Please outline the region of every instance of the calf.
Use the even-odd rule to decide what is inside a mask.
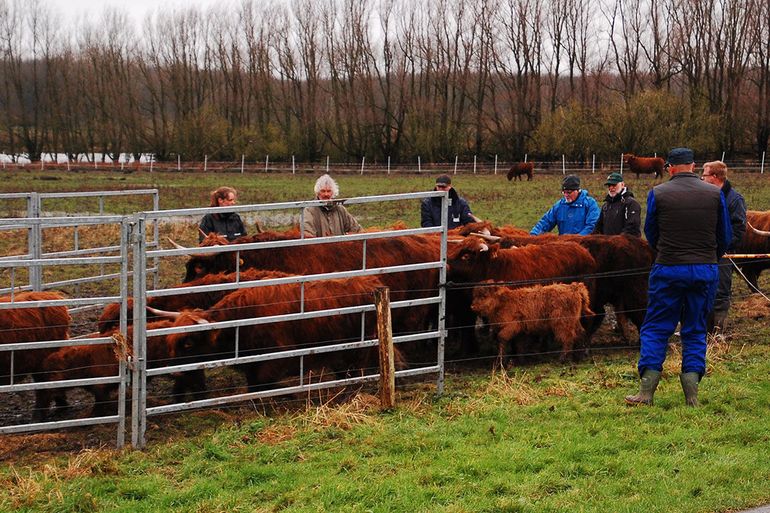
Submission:
[[[594,315],[589,306],[588,291],[583,283],[571,283],[529,287],[514,289],[499,287],[479,287],[474,290],[472,308],[478,315],[486,320],[497,333],[499,355],[501,359],[509,351],[509,347],[514,338],[520,335],[552,336],[561,346],[560,360],[564,361],[569,356],[576,360],[579,355],[575,348],[583,345],[586,340],[586,333],[580,320]]]
[[[117,376],[119,371],[117,349],[114,344],[107,343],[96,345],[63,347],[46,357],[41,364],[42,376],[49,381],[57,381],[92,378]],[[175,358],[174,347],[168,344],[165,336],[155,336],[147,338],[147,357],[148,367],[160,367],[170,365]],[[205,373],[201,370],[174,374],[173,401],[177,402],[183,398],[186,392],[202,392],[205,388]],[[118,384],[95,384],[84,388],[94,396],[93,416],[110,415],[111,395],[117,390]],[[56,399],[57,407],[67,408],[66,402],[60,402],[62,388],[42,390],[40,415],[44,417],[52,400]],[[147,330],[166,328],[173,326],[173,322],[166,319],[147,324]],[[128,329],[127,339],[129,344],[133,337],[131,325]],[[114,332],[104,334],[93,334],[90,338],[111,336]]]

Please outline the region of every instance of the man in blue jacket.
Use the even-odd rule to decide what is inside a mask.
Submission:
[[[677,323],[681,323],[682,365],[680,379],[687,406],[698,406],[698,385],[706,369],[706,318],[713,305],[718,281],[718,260],[725,252],[730,242],[732,231],[723,194],[719,189],[703,182],[694,172],[693,151],[687,148],[674,148],[668,155],[669,181],[654,187],[648,194],[647,209],[644,231],[650,246],[658,252],[649,277],[648,304],[645,320],[640,329],[640,355],[638,366],[640,377],[640,391],[625,398],[627,404],[651,404],[661,375],[670,336],[674,333]]]
[[[586,190],[580,188],[580,178],[575,175],[567,175],[562,182],[562,191],[563,197],[552,206],[537,223],[530,232],[531,235],[538,235],[551,231],[554,227],[558,227],[559,235],[571,234],[588,235],[593,232],[601,211],[595,199],[590,196]]]
[[[720,189],[724,196],[730,218],[730,222],[732,230],[732,238],[727,249],[728,252],[733,252],[741,241],[746,231],[746,205],[743,196],[733,188],[727,177],[727,165],[721,161],[712,161],[704,164],[701,179],[706,182]],[[732,272],[732,263],[728,260],[722,257],[719,262],[719,281],[713,310],[708,317],[708,332],[715,334],[723,332],[731,300]]]
[[[451,184],[451,176],[444,174],[437,177],[434,190],[441,191],[447,191],[451,203],[448,208],[448,229],[452,229],[462,225],[474,222],[478,222],[481,220],[473,215],[467,201],[458,194]],[[421,227],[441,226],[441,197],[434,197],[432,198],[424,198],[421,202]]]

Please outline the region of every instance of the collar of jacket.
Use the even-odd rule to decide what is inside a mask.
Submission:
[[[726,198],[727,196],[731,190],[732,187],[729,181],[729,180],[726,179],[721,189],[723,193],[723,194]]]
[[[565,205],[574,207],[578,207],[582,208],[588,194],[588,191],[584,189],[580,189],[579,196],[572,202],[568,202],[563,196],[560,201]]]
[[[606,202],[613,203],[618,201],[625,202],[626,197],[634,197],[633,193],[626,187],[624,189],[613,197],[608,194],[606,195],[605,200]]]
[[[459,197],[459,195],[454,187],[450,189],[449,188],[448,195],[451,200],[452,200],[452,204],[455,205],[458,203],[457,200]],[[434,202],[440,203],[441,201],[441,197],[434,197],[430,199]],[[434,191],[437,190],[434,187]]]

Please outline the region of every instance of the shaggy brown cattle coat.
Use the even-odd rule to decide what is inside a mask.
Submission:
[[[519,236],[505,236],[500,242],[501,247],[540,245],[546,245],[558,242],[572,242],[580,245],[586,249],[596,261],[597,275],[591,294],[591,307],[596,314],[593,326],[588,329],[590,334],[601,325],[604,315],[604,304],[611,304],[617,313],[622,313],[627,317],[639,328],[643,322],[646,311],[648,282],[649,271],[654,260],[654,254],[647,242],[637,237],[622,235],[590,235],[586,236],[545,234],[538,236],[523,235]]]
[[[171,311],[179,311],[187,309],[207,309],[232,291],[228,290],[221,290],[205,292],[187,293],[183,289],[189,287],[230,283],[236,283],[236,276],[240,282],[286,277],[291,275],[277,271],[269,271],[253,269],[245,269],[240,272],[238,277],[235,273],[220,273],[205,275],[200,278],[173,287],[182,289],[177,295],[152,297],[147,299],[147,306],[157,309]],[[97,322],[97,328],[100,333],[105,333],[118,329],[120,318],[120,305],[115,302],[106,306]],[[134,304],[129,298],[128,305],[128,323],[131,324],[133,320],[131,313]],[[148,323],[158,319],[152,315],[147,315]]]
[[[766,254],[770,253],[770,236],[757,233],[747,226],[746,232],[740,243],[732,253],[739,254]],[[770,267],[770,258],[763,258],[761,259],[734,259],[736,263],[744,274],[746,278],[754,287],[758,287],[758,280],[761,272]],[[770,231],[770,211],[753,211],[749,210],[746,215],[748,223],[758,230],[767,232]]]
[[[665,164],[664,158],[656,157],[638,157],[631,154],[624,154],[623,157],[624,162],[628,167],[630,171],[636,173],[636,178],[639,178],[640,174],[654,174],[655,178],[662,177]]]
[[[239,354],[248,355],[358,340],[361,334],[361,314],[351,314],[240,327]],[[287,314],[300,312],[301,284],[291,284],[238,290],[231,293],[206,311],[185,313],[175,321],[176,326]],[[371,303],[373,291],[383,284],[376,276],[339,280],[329,280],[306,283],[304,288],[305,308],[307,312],[348,307]],[[203,356],[216,354],[218,358],[227,358],[234,351],[235,329],[225,329],[174,334],[168,337],[178,356]],[[305,357],[305,368],[324,368],[334,373],[358,372],[362,369],[376,368],[378,364],[377,347],[342,353],[338,352]],[[246,364],[245,372],[250,392],[265,388],[295,373],[299,365],[297,358]],[[366,315],[366,334],[373,338],[376,327],[373,315]],[[397,309],[393,311],[394,322],[402,309]],[[397,361],[401,365],[400,351],[396,347]]]
[[[67,306],[48,306],[35,308],[0,309],[0,343],[7,344],[13,343],[68,339],[71,320]],[[44,349],[15,351],[13,355],[13,383],[17,382],[23,377],[30,374],[35,381],[41,380],[41,362],[49,354],[57,349]],[[59,292],[21,292],[13,295],[13,302],[58,300],[65,299]],[[0,352],[0,384],[11,384],[11,352]],[[38,391],[36,395],[36,418],[38,418],[42,409],[41,404],[44,399]],[[2,296],[0,302],[5,303],[11,302],[11,296]]]
[[[96,345],[64,347],[49,355],[42,361],[41,376],[48,381],[55,381],[117,376],[119,371],[117,357],[113,343]],[[175,360],[174,348],[169,346],[165,336],[147,338],[147,363],[149,368],[165,366],[181,363]],[[174,375],[174,386],[172,398],[175,402],[181,400],[186,392],[202,392],[205,388],[205,377],[203,371],[193,371]],[[102,384],[85,387],[94,397],[93,416],[114,415],[116,411],[110,411],[111,395],[117,390],[118,384]],[[60,400],[61,389],[49,389],[43,391],[42,405],[44,414],[53,399],[57,399],[57,405],[64,406]],[[173,326],[173,321],[165,319],[147,324],[147,330],[166,328]],[[129,345],[133,337],[132,327],[128,327],[127,338]],[[111,333],[94,335],[89,338],[104,337]]]
[[[596,263],[588,251],[574,242],[558,242],[546,245],[532,245],[520,248],[504,249],[495,244],[489,244],[476,237],[468,237],[463,243],[454,245],[448,249],[448,279],[455,282],[478,282],[491,279],[495,281],[518,282],[522,286],[541,281],[551,282],[560,281],[576,281],[596,272]]]
[[[274,270],[301,275],[363,269],[363,255],[366,254],[366,269],[438,261],[440,254],[440,238],[429,235],[418,236],[406,236],[367,240],[364,253],[364,241],[347,241],[330,244],[320,244],[301,247],[283,247],[258,250],[248,250],[240,253],[240,269],[250,268]],[[417,271],[384,273],[380,277],[382,283],[389,288],[392,301],[430,297],[438,294],[438,269]],[[227,271],[232,272],[235,268],[235,253],[193,256],[187,263],[186,282],[209,273]],[[435,319],[436,307],[428,306],[412,308],[411,322],[402,315],[398,321],[394,315],[393,333],[413,332],[426,329],[431,319]],[[285,240],[297,238],[295,231],[285,232],[266,232],[252,236],[252,241]]]
[[[489,323],[497,334],[499,346],[499,354],[501,358],[510,351],[510,343],[520,335],[553,336],[563,349],[559,358],[563,360],[570,356],[576,359],[580,354],[574,349],[583,345],[586,339],[586,334],[580,319],[594,315],[589,306],[589,296],[586,287],[581,283],[570,283],[512,289],[501,287],[479,287],[474,290],[472,309]]]
[[[68,339],[71,319],[66,306],[36,307],[0,310],[0,343],[6,344],[26,342]],[[38,371],[41,360],[56,349],[40,349],[28,351],[14,351],[14,382],[18,382],[20,378],[28,374],[34,374]],[[22,292],[14,295],[13,302],[58,300],[65,299],[59,292]],[[10,383],[10,366],[11,356],[9,352],[0,352],[0,383],[6,384]],[[2,296],[0,302],[8,304],[11,300],[11,296]]]
[[[512,165],[507,174],[508,182],[515,178],[521,180],[521,175],[526,175],[528,181],[532,181],[534,169],[534,164],[531,162],[517,162]]]

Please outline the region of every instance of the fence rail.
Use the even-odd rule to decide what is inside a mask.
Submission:
[[[52,352],[67,347],[90,347],[118,343],[109,334],[96,337],[0,344],[0,363],[7,356],[10,363],[7,382],[0,371],[0,393],[42,392],[77,387],[118,386],[117,414],[113,415],[92,414],[87,418],[33,422],[0,426],[0,434],[21,433],[109,423],[117,424],[117,446],[125,444],[127,425],[126,400],[131,389],[131,442],[134,447],[144,447],[147,416],[263,398],[369,382],[380,379],[376,369],[361,369],[361,375],[313,383],[304,376],[304,359],[313,355],[373,348],[379,341],[369,336],[371,330],[366,317],[375,310],[374,298],[357,305],[306,311],[305,285],[323,280],[380,275],[397,272],[439,272],[439,285],[429,297],[410,298],[390,303],[397,310],[435,304],[437,315],[429,329],[393,337],[396,345],[423,340],[435,344],[435,358],[430,362],[396,373],[397,379],[436,374],[438,393],[443,391],[444,368],[445,302],[448,194],[434,191],[345,199],[346,204],[381,202],[440,197],[443,205],[443,227],[354,234],[344,236],[309,238],[215,247],[160,250],[156,240],[159,221],[180,216],[197,216],[222,209],[212,208],[162,211],[154,209],[127,216],[41,217],[40,194],[0,195],[0,199],[24,199],[36,217],[0,219],[0,229],[28,230],[35,249],[27,254],[0,258],[0,270],[29,269],[30,274],[41,269],[106,265],[119,265],[119,272],[48,282],[12,284],[4,291],[12,297],[8,303],[0,303],[0,312],[30,307],[66,306],[72,314],[110,303],[120,304],[119,338],[128,342],[114,375],[94,377],[75,376],[71,379],[45,380],[45,376],[35,376],[31,383],[19,383],[12,363],[18,352],[31,350]],[[302,290],[300,311],[279,315],[240,318],[202,325],[147,329],[146,299],[180,294],[180,287],[161,289],[148,280],[148,269],[160,272],[162,260],[181,256],[227,252],[268,251],[278,247],[291,247],[310,255],[311,246],[343,242],[361,241],[363,265],[358,269],[256,281],[238,281],[234,283],[185,288],[183,293],[224,291],[298,283]],[[149,369],[147,340],[151,337],[227,328],[238,330],[245,326],[266,325],[342,315],[361,316],[359,340],[341,340],[318,344],[281,351],[277,345],[269,351],[259,354],[241,353],[237,334],[234,353],[191,363],[175,359]],[[295,375],[298,383],[291,386],[276,384],[261,390],[212,398],[148,406],[148,379],[156,376],[222,367],[299,358],[300,364]],[[440,239],[440,254],[437,260],[399,265],[372,267],[367,265],[367,241],[435,233]],[[121,236],[120,244],[42,253],[42,234],[50,227],[98,226],[117,223]],[[98,295],[40,302],[12,300],[22,290],[50,288],[52,284],[92,283],[106,277],[119,280],[121,289],[117,295]],[[241,212],[295,209],[302,212],[305,207],[324,205],[320,200],[264,205],[242,205],[224,208]],[[155,228],[155,240],[147,240],[147,231]],[[153,194],[157,206],[157,191],[140,191]],[[63,193],[70,197],[78,197],[78,193]],[[128,302],[133,301],[133,311],[129,311]]]

